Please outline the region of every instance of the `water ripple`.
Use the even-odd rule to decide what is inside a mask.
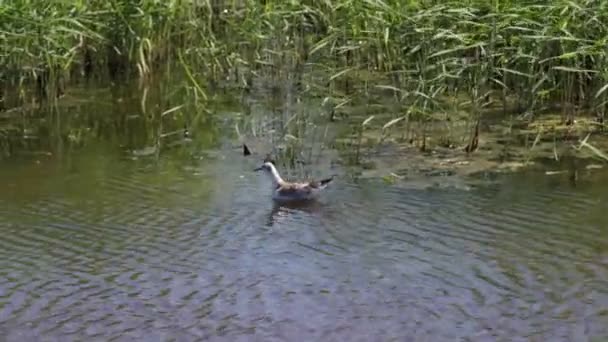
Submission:
[[[603,201],[578,190],[522,187],[513,178],[505,185],[467,191],[406,189],[382,184],[338,182],[318,205],[279,208],[260,194],[268,189],[264,178],[240,171],[233,160],[218,161],[190,172],[205,176],[123,166],[122,173],[98,173],[92,181],[96,189],[43,192],[15,202],[0,195],[0,329],[8,340],[68,339],[132,340],[180,339],[187,340],[402,340],[409,337],[418,340],[570,340],[574,337],[606,336],[608,324],[608,260],[605,221],[590,216]],[[72,174],[69,182],[86,183]]]

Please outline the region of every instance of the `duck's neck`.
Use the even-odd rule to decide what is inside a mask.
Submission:
[[[283,183],[283,180],[274,166],[271,166],[270,171],[271,171],[271,175],[273,182],[273,184],[275,187],[280,184]]]

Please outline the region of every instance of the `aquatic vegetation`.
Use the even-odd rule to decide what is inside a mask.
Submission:
[[[179,75],[192,103],[178,103],[167,107],[164,111],[183,105],[201,115],[208,112],[215,93],[227,87],[239,89],[245,97],[263,94],[279,104],[272,104],[282,118],[281,139],[288,140],[288,146],[299,149],[310,132],[307,128],[312,115],[294,108],[304,97],[318,99],[331,121],[344,116],[355,125],[356,161],[360,158],[364,119],[374,114],[375,118],[364,131],[380,130],[382,140],[395,133],[401,136],[398,140],[414,142],[422,152],[427,150],[432,132],[440,126],[444,132],[433,144],[474,152],[479,148],[485,125],[497,119],[508,120],[509,132],[522,131],[546,113],[559,113],[560,121],[553,124],[553,131],[567,132],[562,135],[549,134],[557,143],[568,137],[574,125],[582,136],[591,130],[602,132],[608,100],[608,5],[602,2],[585,0],[545,3],[516,0],[508,1],[448,1],[422,0],[405,2],[392,0],[286,1],[269,0],[195,1],[181,0],[163,1],[149,0],[75,1],[19,0],[1,3],[0,15],[0,109],[23,104],[34,89],[39,97],[56,98],[72,83],[89,78],[119,80],[134,77],[148,83],[157,75]],[[534,130],[534,147],[549,130]],[[352,108],[363,107],[362,116],[354,115]]]
[[[159,65],[183,58],[188,62],[198,61],[196,69],[219,79],[229,73],[237,74],[246,66],[251,74],[260,69],[275,79],[315,77],[317,86],[329,82],[330,88],[346,96],[355,92],[391,92],[397,100],[413,104],[422,112],[445,110],[445,95],[465,94],[458,104],[468,104],[472,109],[487,108],[496,97],[507,110],[510,96],[516,96],[516,104],[521,111],[533,112],[549,103],[561,103],[567,116],[579,109],[593,106],[603,114],[608,89],[605,46],[607,9],[604,3],[588,0],[559,2],[543,5],[520,1],[499,2],[473,1],[462,2],[424,1],[354,1],[350,0],[309,2],[255,1],[202,2],[145,0],[137,3],[123,0],[82,2],[21,0],[4,3],[0,13],[2,25],[2,75],[4,80],[29,74],[40,78],[58,76],[66,70],[76,69],[85,75],[106,62],[110,74],[129,67],[143,78]],[[253,77],[246,73],[241,82]],[[334,87],[342,80],[342,90]]]
[[[144,78],[164,67],[175,57],[178,49],[192,43],[191,39],[195,39],[199,45],[204,45],[206,40],[199,40],[193,33],[204,34],[204,26],[196,25],[206,15],[199,5],[185,1],[160,1],[148,0],[137,2],[122,0],[100,1],[62,1],[19,0],[1,3],[0,8],[0,84],[2,89],[21,87],[21,93],[35,87],[41,96],[55,97],[62,92],[66,82],[77,82],[84,78],[101,78],[124,79],[134,74]]]

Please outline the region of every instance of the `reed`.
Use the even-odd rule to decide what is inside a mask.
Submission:
[[[0,89],[21,88],[21,94],[34,88],[41,96],[54,98],[61,94],[65,83],[78,81],[84,78],[109,77],[116,79],[137,75],[143,78],[164,67],[173,60],[178,50],[196,40],[201,46],[206,43],[197,39],[204,33],[199,24],[202,5],[185,1],[164,1],[144,0],[137,2],[125,0],[95,1],[41,0],[17,0],[1,2],[0,12]]]
[[[177,69],[186,73],[198,101],[207,101],[207,93],[225,79],[248,92],[257,86],[253,82],[266,82],[275,86],[277,94],[296,93],[331,99],[336,107],[388,96],[394,99],[397,108],[385,122],[391,126],[410,126],[411,120],[420,121],[424,149],[427,123],[440,117],[446,120],[464,110],[469,113],[469,134],[461,139],[469,152],[474,150],[484,111],[493,108],[532,119],[547,111],[560,112],[562,125],[571,125],[577,117],[591,115],[602,129],[608,101],[608,2],[586,0],[545,2],[516,0],[507,1],[371,0],[306,1],[250,0],[215,1],[211,0],[71,1],[16,0],[2,3],[0,11],[0,89],[33,85],[46,95],[61,93],[64,82],[98,73],[112,76],[131,75],[145,79],[152,73]]]

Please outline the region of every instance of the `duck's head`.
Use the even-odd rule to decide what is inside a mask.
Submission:
[[[265,160],[262,165],[254,169],[254,171],[263,171],[267,174],[270,175],[274,182],[274,183],[278,183],[282,182],[282,179],[277,170],[273,162],[269,160]]]
[[[271,172],[276,169],[274,165],[275,163],[270,154],[267,154],[263,161],[263,164],[254,170],[255,171],[267,171]]]

